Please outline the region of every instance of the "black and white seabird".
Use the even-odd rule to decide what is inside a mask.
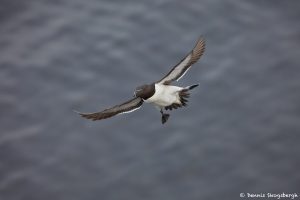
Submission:
[[[203,38],[200,38],[195,46],[192,51],[175,66],[171,70],[167,75],[160,80],[151,84],[147,84],[137,87],[134,92],[134,98],[122,104],[104,110],[100,112],[90,113],[79,113],[82,117],[93,120],[99,120],[108,118],[119,114],[132,112],[138,109],[142,106],[143,102],[150,103],[154,105],[159,109],[162,116],[161,120],[163,124],[167,121],[170,115],[163,112],[164,108],[166,110],[178,109],[177,108],[187,105],[187,99],[189,96],[189,90],[190,90],[198,86],[198,83],[187,87],[182,87],[171,85],[172,81],[178,81],[203,54],[205,49],[205,42]]]

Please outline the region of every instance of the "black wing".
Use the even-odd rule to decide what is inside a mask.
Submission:
[[[205,42],[203,38],[200,38],[195,46],[191,52],[174,67],[172,69],[164,78],[157,82],[158,83],[168,85],[173,81],[178,80],[184,75],[191,66],[193,64],[198,61],[199,58],[203,55],[205,48]]]
[[[132,112],[138,109],[142,106],[143,102],[144,101],[140,98],[138,97],[133,99],[132,99],[120,105],[115,106],[111,108],[106,109],[100,112],[92,113],[84,113],[76,112],[79,114],[83,117],[89,119],[94,120],[92,121],[99,120],[109,118],[118,114],[127,113]]]

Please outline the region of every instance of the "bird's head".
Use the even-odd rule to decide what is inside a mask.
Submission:
[[[134,94],[135,97],[139,97],[143,99],[147,99],[152,96],[155,92],[155,88],[154,84],[149,85],[145,84],[145,85],[140,86],[135,89]]]

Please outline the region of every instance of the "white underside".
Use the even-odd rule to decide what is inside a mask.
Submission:
[[[180,103],[179,90],[180,92],[183,88],[182,87],[167,85],[159,84],[155,84],[155,94],[151,97],[146,100],[145,101],[145,102],[154,104],[154,105],[159,107],[162,108],[166,106],[168,106],[174,103]]]

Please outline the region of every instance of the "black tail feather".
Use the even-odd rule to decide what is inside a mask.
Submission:
[[[195,84],[190,86],[189,86],[185,89],[191,90],[196,87],[200,85],[199,84]]]

